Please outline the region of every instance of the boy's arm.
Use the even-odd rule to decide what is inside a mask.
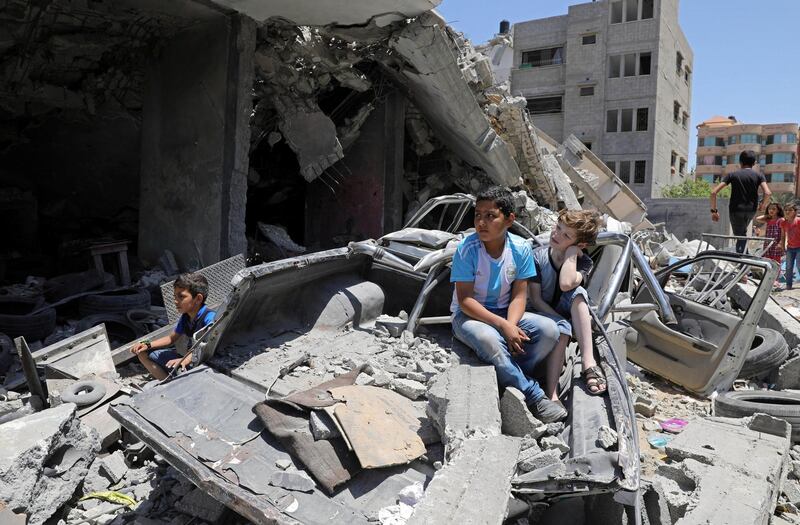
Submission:
[[[533,281],[529,283],[529,295],[531,304],[535,311],[551,315],[558,316],[557,312],[546,302],[543,299],[541,293],[541,284],[537,282]]]
[[[565,260],[559,273],[559,285],[562,293],[573,289],[580,285],[583,279],[583,275],[577,271],[577,260],[583,253],[581,249],[574,245],[567,248]]]
[[[173,345],[179,336],[174,330],[171,334],[161,337],[150,342],[149,343],[144,341],[138,343],[131,348],[131,352],[135,354],[152,350],[164,348]]]
[[[474,287],[474,282],[462,281],[456,281],[455,286],[459,307],[463,313],[472,318],[492,326],[502,333],[509,344],[509,349],[513,354],[524,353],[520,341],[525,341],[529,339],[521,329],[504,318],[492,313],[473,297]]]
[[[512,284],[511,296],[507,315],[507,319],[510,324],[516,326],[524,313],[527,300],[527,280],[515,280]]]

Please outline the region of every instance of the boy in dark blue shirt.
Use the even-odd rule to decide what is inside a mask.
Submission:
[[[183,356],[173,349],[168,347],[172,346],[179,337],[184,336],[192,338],[194,333],[208,325],[214,320],[216,313],[205,305],[205,301],[208,294],[208,283],[205,277],[197,273],[180,275],[174,284],[174,300],[177,311],[182,314],[172,334],[152,341],[145,340],[138,343],[131,348],[131,352],[138,356],[139,360],[156,379],[162,380],[166,378],[170,370],[178,366],[185,368],[190,362],[190,355]]]

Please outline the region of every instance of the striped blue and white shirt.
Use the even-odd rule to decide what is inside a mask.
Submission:
[[[499,258],[495,259],[490,256],[476,233],[467,236],[459,245],[453,258],[450,282],[474,282],[473,297],[487,308],[507,308],[510,302],[512,284],[516,280],[525,280],[536,276],[536,271],[530,245],[524,238],[507,232],[504,250]],[[458,299],[454,288],[450,312],[458,311]]]

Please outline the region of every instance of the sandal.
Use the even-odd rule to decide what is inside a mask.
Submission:
[[[600,366],[596,365],[583,371],[582,375],[586,383],[588,394],[596,396],[601,395],[607,391],[607,382]]]

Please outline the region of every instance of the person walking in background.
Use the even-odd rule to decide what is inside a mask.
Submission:
[[[777,262],[780,268],[782,258],[784,254],[784,250],[785,238],[781,224],[783,222],[784,212],[780,204],[776,203],[770,203],[765,214],[759,216],[754,219],[754,223],[759,223],[764,225],[764,231],[763,236],[772,239],[772,241],[764,241],[764,246],[765,250],[763,256]],[[774,285],[779,289],[778,282],[779,272]]]
[[[783,238],[786,255],[786,270],[785,277],[787,286],[786,289],[791,290],[793,286],[794,275],[796,266],[800,271],[800,218],[797,217],[797,208],[795,204],[787,204],[784,209],[784,218],[779,222],[783,233]]]
[[[756,154],[749,149],[740,153],[739,160],[741,169],[726,175],[720,184],[712,190],[710,197],[712,219],[715,223],[719,221],[719,215],[717,207],[717,194],[727,185],[731,184],[731,195],[729,205],[730,222],[734,236],[747,236],[748,226],[758,211],[763,213],[770,199],[771,192],[766,182],[764,175],[752,169],[756,161]],[[736,252],[744,253],[747,242],[743,239],[738,239],[736,243]],[[759,187],[763,190],[764,197],[759,204],[758,195]]]

